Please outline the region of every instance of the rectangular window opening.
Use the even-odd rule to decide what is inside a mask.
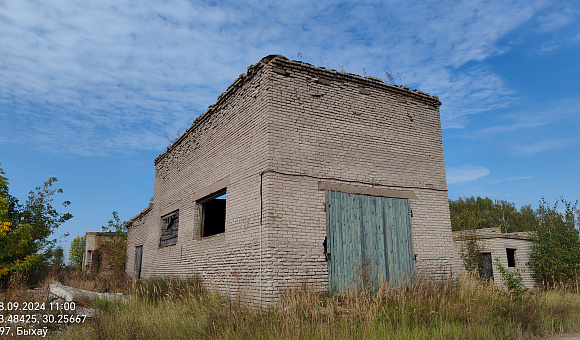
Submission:
[[[174,245],[177,243],[178,230],[179,218],[179,209],[172,212],[161,217],[162,223],[162,227],[160,240],[159,247],[164,247]]]
[[[207,237],[225,232],[226,208],[226,187],[198,201],[200,209],[200,237],[202,238]]]
[[[515,255],[516,249],[506,248],[507,258],[508,263],[508,267],[514,267],[516,266]]]

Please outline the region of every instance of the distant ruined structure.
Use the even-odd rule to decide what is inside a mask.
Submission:
[[[407,87],[387,84],[376,78],[343,73],[272,55],[249,67],[192,125],[183,135],[155,159],[154,201],[128,222],[127,273],[138,278],[198,275],[209,285],[230,296],[269,303],[276,300],[280,291],[293,285],[307,283],[321,290],[344,290],[361,283],[376,286],[385,283],[396,285],[412,280],[418,274],[435,279],[444,279],[456,273],[457,258],[452,241],[439,111],[440,102],[437,97]]]
[[[85,251],[83,257],[82,270],[88,272],[112,271],[116,270],[114,260],[115,255],[114,250],[110,247],[110,243],[114,241],[118,237],[118,234],[114,232],[86,232],[86,242]]]

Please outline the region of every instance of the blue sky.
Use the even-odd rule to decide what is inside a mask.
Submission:
[[[11,194],[25,201],[28,191],[52,176],[58,177],[57,185],[65,191],[59,198],[73,202],[67,210],[75,216],[58,229],[57,238],[67,231],[72,235],[61,244],[66,247],[74,236],[101,229],[116,210],[124,221],[141,211],[153,196],[154,158],[168,146],[167,139],[186,129],[246,68],[268,54],[278,54],[320,66],[386,79],[385,69],[400,75],[399,83],[440,96],[444,146],[450,198],[478,195],[536,206],[543,195],[549,202],[562,195],[569,200],[579,199],[580,95],[580,3],[576,1],[358,1],[354,2],[302,1],[196,1],[174,0],[153,2],[85,1],[58,1],[0,0],[0,163],[10,181]]]

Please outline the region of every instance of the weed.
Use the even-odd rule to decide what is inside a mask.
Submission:
[[[233,300],[203,288],[199,279],[178,280],[174,278],[159,278],[146,281],[134,281],[125,290],[131,293],[127,303],[112,302],[102,307],[105,311],[100,317],[80,327],[69,328],[54,334],[55,338],[71,339],[82,338],[131,338],[262,339],[350,339],[354,338],[417,339],[522,339],[580,330],[580,321],[576,316],[580,311],[580,296],[571,293],[551,292],[526,293],[526,299],[513,299],[513,295],[467,275],[455,281],[434,282],[418,278],[406,288],[400,289],[384,286],[375,291],[363,288],[340,294],[318,292],[308,285],[292,287],[281,293],[278,302],[266,308],[256,308],[239,300]]]
[[[500,263],[499,258],[495,258],[496,266],[501,275],[503,281],[506,285],[506,287],[511,294],[514,299],[520,299],[524,291],[524,287],[522,283],[522,278],[521,274],[518,270],[512,271],[508,270]]]

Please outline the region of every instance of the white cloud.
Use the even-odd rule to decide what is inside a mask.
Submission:
[[[532,156],[543,152],[565,148],[577,143],[580,141],[580,138],[576,138],[558,139],[554,139],[546,140],[525,144],[513,145],[513,153],[520,156]]]
[[[440,96],[443,102],[441,110],[443,127],[463,127],[468,115],[507,105],[514,100],[514,93],[500,76],[476,63],[464,70],[466,63],[481,61],[507,51],[499,43],[500,39],[530,20],[546,4],[542,1],[502,2],[452,1],[426,5],[404,1],[341,3],[326,1],[269,2],[265,1],[207,3],[199,1],[171,0],[164,3],[146,4],[113,1],[81,2],[71,0],[39,4],[31,0],[0,2],[0,112],[11,117],[1,129],[16,131],[46,150],[62,150],[74,144],[72,151],[81,154],[119,152],[128,149],[161,149],[165,144],[156,146],[162,136],[172,134],[176,126],[188,126],[249,65],[269,54],[280,53],[294,59],[300,51],[306,62],[320,65],[321,59],[337,69],[339,60],[353,73],[381,76],[386,68],[401,72],[403,82]]]
[[[538,30],[546,32],[554,31],[563,27],[571,23],[576,20],[580,17],[580,10],[574,8],[568,7],[564,5],[562,9],[558,11],[554,12],[549,12],[540,16],[538,20],[539,21]]]
[[[501,179],[492,181],[492,182],[490,183],[495,184],[503,182],[507,182],[523,180],[530,179],[534,177],[532,176],[516,176],[505,179]]]
[[[461,183],[472,181],[486,176],[490,174],[490,170],[484,167],[472,165],[461,165],[463,166],[451,167],[446,168],[447,180],[448,184],[452,184]]]
[[[507,133],[512,134],[524,130],[529,130],[535,128],[552,126],[565,122],[569,126],[580,122],[580,97],[573,97],[569,98],[542,102],[542,104],[529,110],[512,112],[497,117],[497,123],[493,123],[489,126],[476,131],[470,131],[470,137],[475,138],[485,136],[493,136],[498,134]]]

